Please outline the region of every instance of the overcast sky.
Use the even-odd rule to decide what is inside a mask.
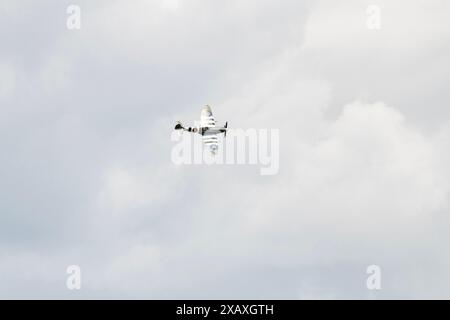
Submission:
[[[206,0],[64,1],[0,0],[0,298],[159,298],[186,299],[209,298],[288,299],[311,298],[450,298],[450,164],[450,2],[443,0],[364,0],[330,1]],[[230,128],[280,129],[280,169],[278,175],[262,176],[255,165],[175,165],[171,160],[171,134],[176,120],[193,124],[205,104],[211,105],[217,122],[229,121]],[[382,289],[374,292],[366,288],[366,267],[377,264],[382,269]],[[82,274],[82,290],[66,289],[66,267],[79,264]],[[81,30],[69,30],[66,25],[70,3],[81,7]],[[369,29],[367,24],[369,4],[381,8],[380,29]]]

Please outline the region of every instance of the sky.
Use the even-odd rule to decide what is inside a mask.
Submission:
[[[450,2],[443,0],[420,0],[276,1],[136,0],[62,1],[0,0],[0,299],[413,299],[450,299],[450,193],[450,90]],[[178,119],[188,124],[198,120],[202,106],[210,104],[217,122],[229,121],[229,128],[279,129],[279,173],[263,176],[256,165],[177,165],[171,160],[173,126]],[[66,268],[75,264],[81,269],[81,289],[68,290]],[[381,289],[369,291],[367,268],[373,264],[381,269]],[[80,7],[80,29],[67,28],[68,6]],[[370,28],[371,6],[379,9],[379,28]]]

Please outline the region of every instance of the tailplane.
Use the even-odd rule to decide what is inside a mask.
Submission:
[[[181,122],[178,121],[177,124],[176,124],[174,129],[176,130],[180,130],[185,129],[183,125],[182,126]]]

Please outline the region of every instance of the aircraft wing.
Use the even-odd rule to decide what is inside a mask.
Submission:
[[[217,134],[206,134],[202,136],[203,142],[205,146],[209,147],[210,151],[214,153],[217,151],[218,147],[218,139]]]
[[[210,107],[209,106],[205,106],[201,111],[200,122],[201,127],[206,127],[210,128],[215,127],[216,124]]]

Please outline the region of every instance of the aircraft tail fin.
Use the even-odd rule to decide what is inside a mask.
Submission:
[[[179,130],[184,129],[183,124],[182,126],[181,122],[178,121],[177,124],[176,124],[174,129],[177,130]]]

